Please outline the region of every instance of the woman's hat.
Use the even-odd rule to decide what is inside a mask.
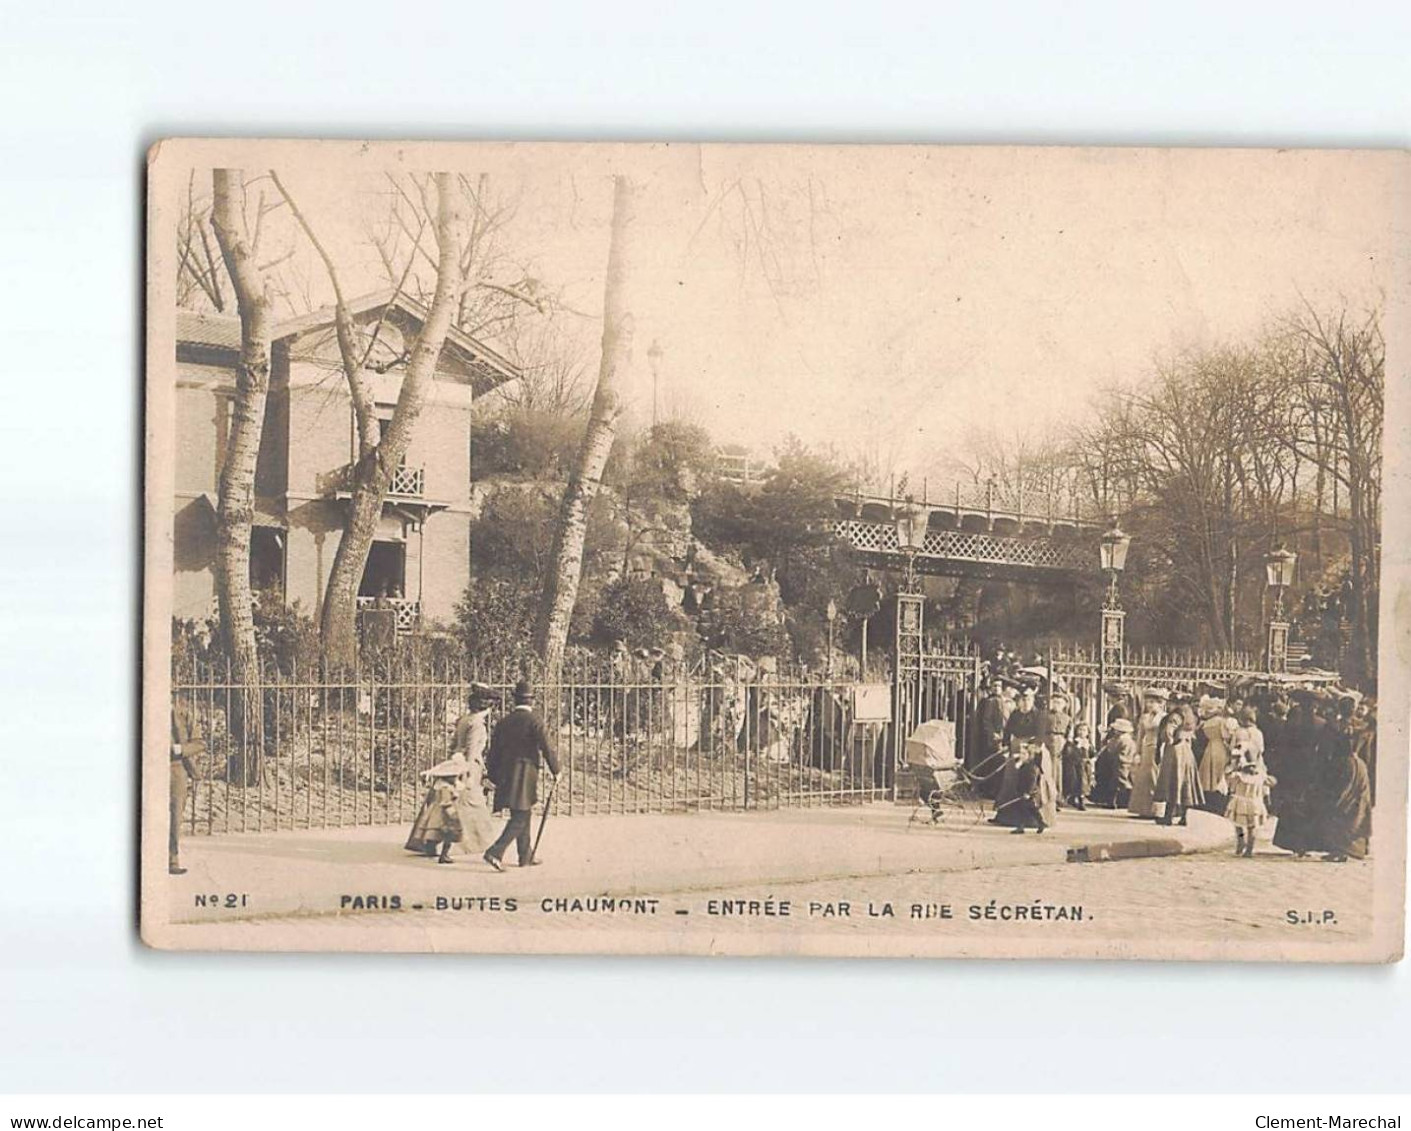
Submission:
[[[1146,688],[1143,694],[1143,699],[1155,699],[1163,702],[1170,698],[1170,691],[1164,687],[1156,686]]]
[[[458,752],[451,757],[423,771],[421,776],[426,779],[432,779],[440,777],[458,777],[470,771],[471,767],[464,754]]]
[[[497,702],[499,697],[495,691],[487,685],[477,682],[471,684],[468,690],[468,704],[472,710],[480,710],[492,706]]]
[[[1113,720],[1109,726],[1109,729],[1119,734],[1131,734],[1134,728],[1130,720],[1123,718],[1118,718]]]

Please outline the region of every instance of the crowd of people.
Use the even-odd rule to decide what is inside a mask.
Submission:
[[[1222,696],[1148,686],[1135,695],[1117,695],[1105,718],[1105,731],[1095,743],[1071,696],[1041,680],[1022,681],[1009,674],[993,674],[986,680],[976,714],[978,754],[969,776],[994,799],[993,824],[1041,833],[1054,825],[1061,807],[1082,810],[1091,805],[1167,825],[1185,825],[1193,808],[1227,817],[1236,828],[1235,853],[1252,857],[1259,832],[1271,817],[1277,817],[1272,845],[1303,856],[1314,852],[1335,863],[1368,855],[1376,776],[1376,712],[1371,700],[1352,691],[1264,686]]]

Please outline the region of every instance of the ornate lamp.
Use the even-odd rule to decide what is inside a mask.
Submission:
[[[903,592],[916,593],[919,588],[915,570],[915,557],[924,550],[929,518],[928,510],[915,502],[914,498],[908,497],[903,505],[897,509],[895,520],[899,548],[906,560],[906,571]]]
[[[1293,584],[1298,554],[1281,544],[1265,555],[1266,578],[1269,587],[1275,590],[1275,602],[1268,628],[1266,656],[1268,669],[1272,673],[1283,673],[1287,671],[1287,656],[1290,625],[1285,619],[1284,600],[1284,591]]]
[[[1109,575],[1110,583],[1108,599],[1112,607],[1118,608],[1117,575],[1124,571],[1131,540],[1130,536],[1123,532],[1118,524],[1114,521],[1107,531],[1102,535],[1099,543],[1100,563],[1102,570]]]
[[[1122,676],[1125,654],[1124,638],[1125,614],[1121,607],[1118,585],[1118,575],[1124,571],[1131,539],[1114,520],[1101,537],[1099,543],[1100,567],[1109,575],[1109,588],[1102,604],[1100,644],[1100,683],[1105,683],[1109,674],[1118,678]]]
[[[1274,613],[1275,619],[1282,619],[1284,614],[1283,601],[1284,591],[1293,584],[1298,554],[1281,544],[1265,555],[1265,563],[1268,586],[1275,589],[1276,599]]]

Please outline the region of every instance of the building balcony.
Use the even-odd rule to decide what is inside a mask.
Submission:
[[[388,492],[389,497],[420,499],[425,496],[425,467],[411,467],[403,464],[394,470]]]
[[[381,624],[394,630],[397,635],[415,630],[420,619],[420,601],[415,599],[402,597],[357,597],[357,609],[364,628],[374,630]]]

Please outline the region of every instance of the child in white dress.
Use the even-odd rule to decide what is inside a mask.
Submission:
[[[1276,780],[1269,775],[1261,757],[1257,757],[1252,749],[1246,748],[1241,751],[1239,759],[1231,768],[1228,775],[1229,793],[1226,816],[1237,828],[1236,856],[1252,857],[1256,832],[1268,817],[1266,795],[1269,787]]]

